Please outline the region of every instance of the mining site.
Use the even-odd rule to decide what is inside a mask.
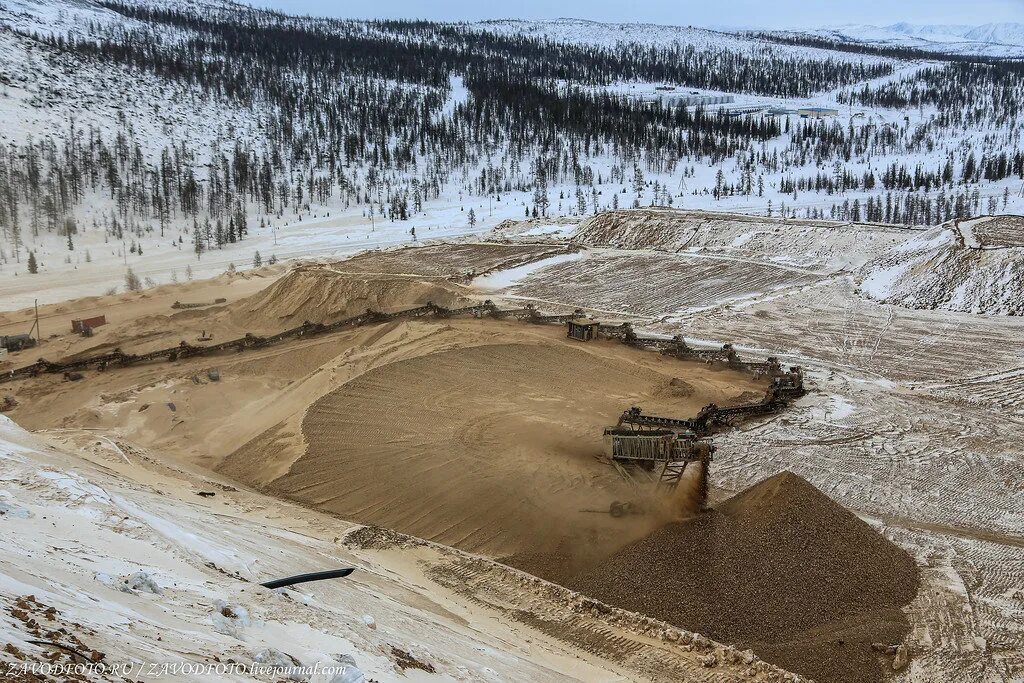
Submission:
[[[0,0],[0,680],[15,683],[433,683],[1024,683],[1024,23],[1021,0],[878,3],[733,0],[727,11],[713,3],[493,3],[291,0]]]
[[[314,514],[353,552],[416,563],[421,579],[476,609],[497,613],[642,679],[830,681],[1012,680],[1021,670],[1021,590],[1024,544],[1018,535],[1021,467],[1010,446],[1020,424],[1013,385],[1020,353],[1013,319],[994,316],[935,325],[935,311],[876,302],[862,291],[850,269],[865,269],[916,233],[864,226],[858,254],[833,242],[835,227],[641,210],[587,219],[569,237],[533,238],[528,223],[505,223],[487,238],[368,252],[343,260],[272,266],[128,294],[82,299],[1,314],[0,333],[34,326],[40,343],[7,354],[3,367],[4,414],[52,448],[107,453],[99,462],[153,471],[148,476],[204,479],[189,505],[229,504],[253,511],[284,505],[272,519]],[[802,263],[776,265],[757,250],[785,248],[789,230],[816,236]],[[703,241],[700,253],[629,243],[643,224],[642,244]],[[630,270],[652,265],[674,276],[648,288]],[[989,350],[981,362],[956,361],[974,334]],[[742,230],[755,231],[764,243],[726,248]],[[931,329],[926,357],[916,341],[922,327]]]

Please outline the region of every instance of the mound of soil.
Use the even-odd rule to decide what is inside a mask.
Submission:
[[[761,255],[769,259],[780,253],[799,255],[799,260],[806,265],[829,263],[835,265],[847,263],[863,254],[878,255],[905,238],[906,232],[901,228],[871,224],[858,224],[853,227],[836,222],[820,220],[787,220],[727,213],[657,208],[604,211],[582,221],[571,242],[594,247],[612,246],[624,249],[650,250],[655,249],[671,253],[695,247],[711,250]]]
[[[313,267],[295,269],[264,290],[237,303],[233,308],[233,318],[249,327],[265,327],[276,329],[308,320],[314,322],[331,322],[363,313],[369,308],[387,312],[418,306],[429,302],[448,307],[463,304],[464,300],[452,286],[445,282],[396,277],[364,277],[347,275],[334,272],[328,268]]]
[[[645,538],[624,547],[594,569],[572,579],[570,587],[615,606],[641,612],[716,639],[752,649],[763,659],[821,682],[859,683],[882,680],[882,662],[870,646],[872,642],[899,643],[910,628],[901,608],[915,598],[920,577],[913,558],[797,475],[787,472],[766,479],[692,521],[664,526]]]
[[[688,397],[693,395],[694,391],[694,387],[684,379],[676,377],[669,382],[664,394],[669,396]]]

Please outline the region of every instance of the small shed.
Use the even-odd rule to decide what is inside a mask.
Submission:
[[[590,341],[598,337],[599,322],[589,319],[581,318],[569,320],[567,323],[567,337],[581,341]]]
[[[85,329],[91,330],[97,327],[107,324],[107,322],[104,315],[102,315],[84,319],[72,320],[72,331],[81,334],[88,334]]]

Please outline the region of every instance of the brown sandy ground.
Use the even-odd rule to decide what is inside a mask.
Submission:
[[[513,321],[424,319],[369,326],[242,353],[146,364],[100,373],[88,370],[83,381],[69,383],[56,374],[4,385],[21,402],[11,415],[29,429],[96,429],[171,454],[185,462],[215,468],[239,480],[356,521],[374,523],[492,556],[564,550],[584,562],[650,531],[649,520],[614,520],[605,513],[611,502],[641,496],[602,460],[602,430],[631,405],[670,415],[691,415],[708,403],[738,402],[763,391],[763,383],[740,373],[672,359],[610,342],[583,344],[566,340],[561,326],[537,326]],[[368,309],[395,310],[431,301],[451,307],[473,291],[445,281],[394,276],[352,276],[336,265],[299,267],[247,296],[210,308],[172,312],[168,306],[182,294],[174,291],[139,304],[137,318],[118,318],[89,340],[66,333],[34,352],[56,359],[58,346],[80,356],[118,347],[134,352],[167,347],[206,331],[218,341],[250,332],[268,333],[309,320],[333,321]],[[207,378],[211,367],[220,371],[220,381]]]
[[[559,556],[574,572],[592,570],[594,562],[661,526],[665,518],[616,520],[587,510],[605,510],[611,501],[638,495],[599,459],[601,430],[631,404],[671,415],[689,415],[711,400],[724,405],[764,390],[748,376],[634,350],[609,341],[582,345],[566,340],[562,329],[507,321],[426,319],[372,326],[245,353],[139,366],[101,374],[88,372],[85,381],[72,383],[50,376],[0,387],[23,401],[12,415],[29,428],[75,430],[85,427],[161,450],[163,456],[201,465],[282,496],[360,521],[377,523],[512,561],[540,573]],[[121,301],[121,312],[138,305],[138,316],[123,315],[91,340],[67,334],[20,356],[19,364],[63,348],[68,353],[88,353],[119,345],[131,351],[165,347],[206,330],[220,340],[251,331],[265,334],[309,320],[328,321],[359,313],[369,307],[391,311],[431,300],[449,306],[473,292],[441,279],[353,275],[337,264],[296,270],[267,288],[250,284],[223,307],[174,312],[168,306],[182,294],[172,290],[149,299]],[[834,637],[840,625],[826,623],[821,642]],[[207,380],[205,371],[212,366],[222,371],[219,383]],[[789,657],[782,643],[774,643],[773,657]],[[768,648],[751,637],[748,645]]]
[[[614,520],[602,513],[614,501],[639,495],[602,459],[601,429],[614,422],[625,407],[637,404],[668,414],[689,415],[709,402],[733,399],[760,386],[748,376],[633,350],[611,341],[585,345],[568,342],[559,327],[537,327],[508,322],[461,321],[433,327],[433,334],[414,339],[410,329],[382,335],[378,345],[395,344],[395,357],[346,382],[312,404],[301,421],[278,425],[229,456],[219,471],[282,495],[349,518],[381,525],[476,552],[498,555],[567,549],[589,553],[618,545],[650,530],[650,520]],[[682,376],[693,390],[683,398],[670,384]],[[293,447],[300,435],[306,450]],[[424,323],[417,323],[415,333],[423,333]]]
[[[24,643],[28,637],[63,644],[109,664],[183,662],[195,665],[252,661],[258,652],[271,647],[309,666],[338,652],[352,656],[369,680],[523,680],[551,683],[586,681],[730,683],[781,681],[785,673],[751,655],[636,614],[613,609],[480,557],[380,530],[369,529],[246,489],[200,468],[167,464],[172,459],[158,451],[100,440],[88,429],[32,436],[4,423],[4,501],[14,509],[31,510],[31,515],[0,515],[5,551],[0,558],[1,668],[28,662],[81,663],[64,649]],[[339,566],[355,567],[352,576],[271,591],[256,587],[256,581]],[[98,579],[97,572],[131,572],[145,569],[161,589],[159,594],[121,590]],[[250,619],[227,625],[211,616],[222,613],[218,600],[246,610]],[[430,676],[402,668],[413,660],[435,669]],[[212,674],[206,680],[254,680],[243,676]],[[81,680],[114,680],[107,676],[87,675]],[[42,680],[31,676],[4,680]],[[370,628],[362,615],[374,618]]]
[[[354,256],[337,265],[338,270],[354,273],[386,274],[465,279],[469,274],[480,275],[493,271],[512,268],[577,249],[563,245],[481,242],[446,243],[412,248],[368,252]]]
[[[176,315],[186,317],[183,311],[176,311],[170,307],[176,301],[188,303],[211,303],[218,298],[226,298],[229,305],[262,290],[282,275],[286,269],[282,264],[242,272],[228,273],[205,280],[185,281],[136,292],[127,292],[110,296],[90,296],[38,307],[42,342],[38,347],[11,354],[8,358],[10,365],[28,364],[39,357],[58,358],[83,349],[109,342],[131,340],[130,331],[121,325],[130,321],[135,323],[155,315],[174,320]],[[0,336],[27,333],[33,325],[36,311],[32,308],[0,312]],[[85,339],[71,333],[71,320],[105,315],[110,324],[95,328],[93,338]]]
[[[706,302],[692,301],[691,293],[709,291],[691,287],[683,272],[672,288],[654,289],[623,302],[620,292],[635,286],[637,263],[665,262],[687,255],[661,253],[690,248],[689,230],[680,231],[678,243],[650,244],[643,232],[623,231],[636,258],[618,258],[623,268],[613,277],[601,268],[607,244],[621,241],[599,237],[586,243],[601,246],[593,271],[566,263],[537,271],[515,285],[516,295],[554,300],[559,293],[572,290],[574,304],[628,316],[656,310],[647,330],[731,342],[753,354],[776,354],[805,368],[816,392],[778,416],[719,435],[712,484],[732,494],[782,470],[794,471],[846,507],[884,523],[883,533],[915,556],[925,578],[918,599],[908,611],[914,628],[906,644],[913,653],[908,667],[895,678],[902,683],[1024,680],[1024,515],[1024,465],[1020,445],[1024,440],[1024,330],[1020,317],[909,309],[866,299],[857,293],[858,277],[845,269],[816,283],[767,290],[743,300]],[[842,235],[824,240],[798,226],[775,224],[726,226],[704,253],[731,261],[722,271],[731,283],[745,259],[770,260],[810,254],[800,267],[817,269],[839,255],[856,261],[875,257],[892,246],[879,230],[867,235],[857,226],[841,226]],[[987,249],[1012,243],[1015,218],[974,225],[975,235]],[[728,246],[747,232],[755,235],[738,250]],[[680,300],[687,309],[673,312]]]

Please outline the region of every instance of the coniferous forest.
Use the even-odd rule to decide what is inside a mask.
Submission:
[[[440,197],[523,197],[520,215],[581,214],[612,208],[652,205],[730,207],[772,215],[925,225],[1005,208],[1011,196],[1008,179],[1024,179],[1020,132],[1024,66],[1018,61],[956,58],[898,50],[866,50],[819,41],[751,38],[754,49],[691,45],[592,45],[486,30],[477,26],[410,21],[354,21],[302,18],[236,7],[205,12],[105,1],[98,5],[121,20],[90,23],[73,32],[16,30],[18,37],[48,57],[100,69],[117,69],[183,88],[249,116],[260,135],[222,135],[203,149],[176,138],[142,139],[128,120],[106,128],[69,121],[59,134],[25,139],[0,151],[0,235],[4,260],[23,260],[25,236],[59,235],[72,250],[79,230],[98,230],[136,252],[144,235],[173,235],[197,255],[246,239],[254,226],[306,215],[316,206],[331,206],[390,221],[406,220]],[[666,98],[629,97],[619,86],[636,82],[785,102],[807,100],[832,91],[842,116],[820,119],[689,105]],[[873,112],[916,112],[915,120],[873,122]],[[99,196],[110,206],[85,218],[79,209]]]

